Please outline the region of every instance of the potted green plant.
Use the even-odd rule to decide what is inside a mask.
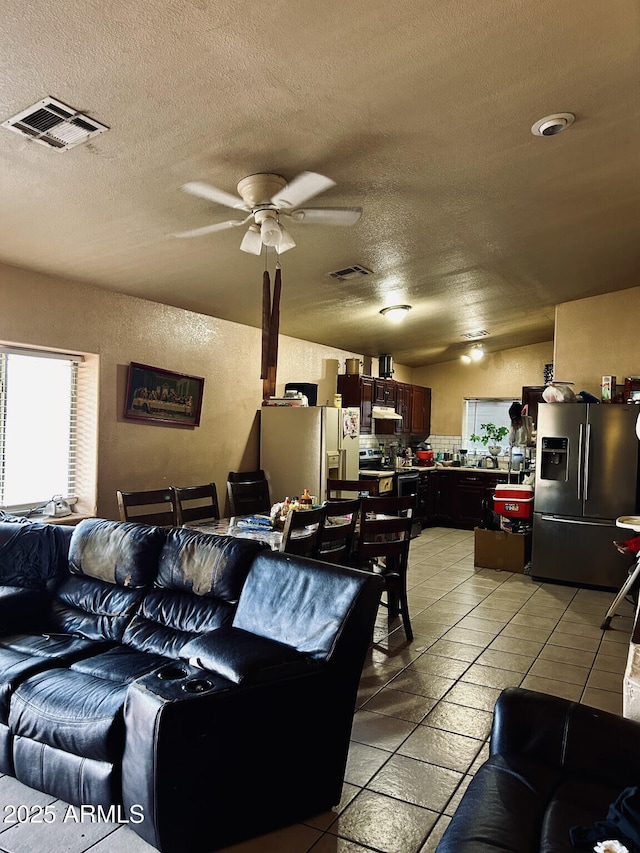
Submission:
[[[485,423],[480,425],[480,429],[483,431],[481,435],[473,434],[470,437],[473,442],[481,441],[483,445],[488,446],[489,452],[494,456],[499,455],[501,448],[499,443],[508,433],[508,428],[502,426],[498,427],[493,423]]]

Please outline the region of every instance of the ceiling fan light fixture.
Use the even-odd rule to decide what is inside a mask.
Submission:
[[[406,316],[411,309],[411,305],[394,305],[381,309],[380,312],[384,317],[392,322],[401,322]]]
[[[260,232],[262,243],[267,246],[275,247],[279,244],[282,238],[282,231],[278,223],[275,218],[267,217],[262,222],[260,226]]]
[[[280,225],[281,234],[281,238],[276,247],[277,251],[281,254],[295,247],[296,246],[296,242],[288,231],[281,226]]]
[[[256,224],[251,224],[244,236],[240,246],[241,251],[256,255],[260,255],[262,250],[262,242],[260,229]]]

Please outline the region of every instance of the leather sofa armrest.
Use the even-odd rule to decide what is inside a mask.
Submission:
[[[637,769],[640,764],[640,723],[584,705],[557,697],[520,688],[507,688],[500,696],[495,706],[491,742],[491,754],[525,754],[539,762],[556,767],[567,773],[584,778],[595,778],[604,783],[623,788],[637,783]]]
[[[43,615],[50,601],[49,593],[45,590],[39,590],[8,586],[0,586],[0,635],[4,635],[19,632],[26,632],[41,625]]]
[[[235,683],[253,683],[299,675],[313,668],[317,668],[320,664],[283,643],[255,635],[238,628],[226,627],[199,636],[188,642],[180,651],[180,657],[193,665],[218,674]]]

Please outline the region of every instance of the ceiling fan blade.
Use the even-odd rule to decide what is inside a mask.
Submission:
[[[302,172],[280,191],[271,198],[271,203],[277,208],[292,208],[297,207],[313,197],[335,185],[333,180],[317,173],[311,172]]]
[[[227,206],[237,209],[246,210],[250,210],[245,203],[239,196],[235,196],[217,188],[202,182],[190,182],[182,185],[181,189],[184,191],[199,197]]]
[[[288,215],[296,222],[307,224],[319,224],[348,226],[357,223],[362,214],[362,208],[358,207],[353,207],[349,208],[318,208],[296,209]]]
[[[188,238],[197,237],[212,233],[229,229],[238,226],[242,225],[248,220],[230,220],[199,228],[183,232],[176,233],[172,236],[179,238]]]

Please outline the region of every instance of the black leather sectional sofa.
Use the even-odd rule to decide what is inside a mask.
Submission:
[[[628,850],[640,850],[640,796],[637,790],[640,761],[640,723],[557,697],[519,688],[509,688],[501,694],[495,706],[489,759],[481,766],[471,782],[437,848],[437,853],[575,853],[581,850],[592,851],[598,841],[627,839]]]
[[[213,850],[330,809],[340,798],[357,688],[381,593],[377,576],[265,550],[256,542],[91,518],[73,529],[36,524],[0,523],[0,771],[73,805],[117,806],[138,834],[164,853]]]

